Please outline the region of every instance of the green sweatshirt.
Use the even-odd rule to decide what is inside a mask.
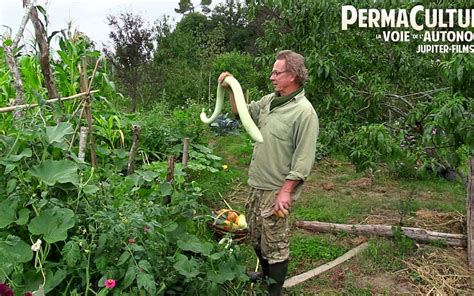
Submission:
[[[311,171],[315,158],[316,141],[319,131],[319,123],[317,115],[311,104],[306,98],[302,89],[297,95],[288,101],[269,110],[275,94],[266,95],[260,101],[254,101],[249,104],[249,112],[262,133],[264,143],[255,143],[252,159],[249,169],[249,175],[248,184],[255,188],[265,190],[275,190],[280,189],[285,180],[300,180],[302,184]],[[291,197],[296,200],[301,192],[302,186],[298,187]]]

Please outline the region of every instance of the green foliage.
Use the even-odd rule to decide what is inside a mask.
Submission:
[[[182,149],[183,138],[187,137],[190,138],[190,142],[196,144],[205,144],[206,139],[206,135],[209,131],[209,127],[201,122],[199,117],[202,107],[198,104],[190,103],[185,106],[173,108],[164,102],[155,105],[149,112],[143,113],[137,123],[142,127],[141,138],[144,148],[148,154],[158,159],[163,159],[170,155],[174,155],[179,156]]]
[[[94,102],[92,110],[94,135],[99,167],[94,168],[77,157],[78,126],[86,124],[75,116],[59,114],[64,120],[56,124],[57,116],[44,106],[14,121],[12,114],[3,114],[2,129],[0,137],[0,254],[0,282],[7,282],[20,294],[30,291],[69,295],[111,294],[124,295],[202,294],[207,293],[233,295],[241,295],[246,281],[240,248],[233,245],[220,245],[214,241],[207,226],[209,209],[198,202],[207,185],[187,180],[191,176],[217,172],[222,169],[222,162],[208,147],[199,144],[208,127],[199,122],[200,105],[190,103],[187,109],[171,109],[164,105],[157,107],[162,113],[148,113],[141,122],[136,115],[122,115],[104,100]],[[61,38],[63,55],[55,66],[65,69],[59,85],[66,92],[78,93],[79,85],[75,83],[82,58],[93,56],[88,48]],[[174,182],[170,185],[167,181],[167,163],[161,160],[169,153],[180,156],[182,138],[186,136],[191,138],[190,158],[187,172],[179,163],[175,168]],[[143,132],[135,174],[125,176],[131,141],[130,130],[133,122],[142,124]],[[94,80],[102,94],[111,94],[110,100],[117,98],[103,72],[105,68],[99,67]],[[36,77],[25,81],[25,89],[37,88],[36,93],[46,93]],[[38,61],[29,57],[23,70],[37,69]],[[112,291],[104,287],[105,279],[115,279],[118,285]],[[76,111],[79,106],[72,102],[66,102],[63,111]],[[32,251],[31,242],[43,240],[38,251]],[[171,196],[171,204],[165,206],[162,202],[165,196]],[[162,135],[163,142],[154,144],[156,134]],[[84,49],[76,55],[64,52]],[[0,64],[0,73],[6,73],[4,64]]]
[[[369,168],[375,168],[380,162],[385,161],[392,165],[398,160],[397,156],[399,155],[399,146],[397,141],[393,139],[388,130],[383,124],[374,124],[366,126],[361,126],[356,133],[349,137],[350,149],[350,160],[356,165],[359,170],[365,170]]]
[[[268,68],[273,62],[274,52],[283,49],[292,49],[304,55],[309,73],[309,80],[305,87],[307,95],[314,104],[320,118],[321,133],[320,141],[333,152],[343,152],[350,156],[360,170],[387,162],[401,175],[415,175],[421,163],[437,162],[461,172],[465,166],[467,157],[472,154],[471,132],[474,122],[471,99],[472,93],[473,55],[457,54],[436,55],[416,53],[416,48],[423,40],[394,43],[382,43],[376,38],[376,34],[381,34],[382,29],[351,28],[346,31],[340,30],[340,23],[333,21],[340,18],[340,8],[343,2],[338,0],[324,1],[297,1],[267,1],[249,2],[249,9],[254,21],[263,23],[263,32],[256,41],[260,53],[256,60],[260,69]],[[373,8],[384,9],[394,8],[391,3],[382,1],[372,2],[363,1],[352,4],[357,8],[364,8],[368,5]],[[449,7],[450,1],[425,3],[425,8]],[[397,8],[410,8],[415,5],[409,1],[398,1]],[[416,141],[408,146],[404,137],[413,137]],[[455,3],[459,7],[469,8],[467,2]],[[366,141],[369,146],[362,146]]]
[[[243,90],[256,90],[260,85],[254,85],[257,80],[258,74],[254,66],[253,59],[252,55],[246,54],[242,54],[235,51],[231,51],[217,56],[213,63],[213,73],[219,74],[225,71],[232,73],[238,79],[241,86]]]

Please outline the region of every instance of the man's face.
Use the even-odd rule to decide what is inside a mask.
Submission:
[[[274,87],[275,91],[282,95],[286,95],[288,94],[286,90],[290,87],[291,88],[295,82],[295,75],[290,72],[286,70],[286,61],[280,59],[275,61],[270,78]]]

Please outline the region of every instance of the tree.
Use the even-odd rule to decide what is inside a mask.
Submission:
[[[148,28],[140,15],[135,15],[131,13],[121,13],[118,17],[110,15],[107,17],[108,23],[113,30],[108,34],[113,43],[113,50],[109,50],[105,45],[103,51],[116,68],[117,77],[128,87],[129,94],[131,98],[131,110],[133,113],[136,109],[138,92],[138,88],[143,77],[143,68],[150,59],[154,48],[153,42],[154,36],[154,32],[152,28]]]
[[[174,9],[176,13],[179,13],[185,15],[185,14],[192,13],[196,10],[194,10],[194,6],[191,1],[192,0],[179,0],[179,4],[178,2],[179,8]],[[212,10],[210,10],[209,6],[212,2],[212,0],[201,0],[200,6],[203,13],[206,14],[210,12]]]

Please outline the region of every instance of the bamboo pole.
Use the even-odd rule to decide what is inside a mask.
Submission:
[[[389,237],[395,236],[392,230],[392,226],[386,225],[360,225],[340,224],[328,223],[316,221],[298,221],[293,224],[297,227],[316,232],[336,232],[343,231],[350,234],[371,235],[375,235]],[[459,234],[441,233],[418,228],[406,227],[401,227],[401,229],[406,236],[420,242],[426,243],[432,241],[441,241],[446,243],[447,245],[465,247],[467,243],[467,239],[465,235]]]
[[[47,100],[43,103],[48,104],[53,103],[59,101],[63,101],[73,99],[84,96],[85,95],[89,93],[91,94],[99,92],[99,90],[93,90],[89,92],[82,92],[78,94],[66,97]],[[14,111],[17,109],[26,109],[36,107],[40,105],[36,103],[32,104],[26,104],[14,106],[4,107],[0,108],[0,113],[2,113]]]

